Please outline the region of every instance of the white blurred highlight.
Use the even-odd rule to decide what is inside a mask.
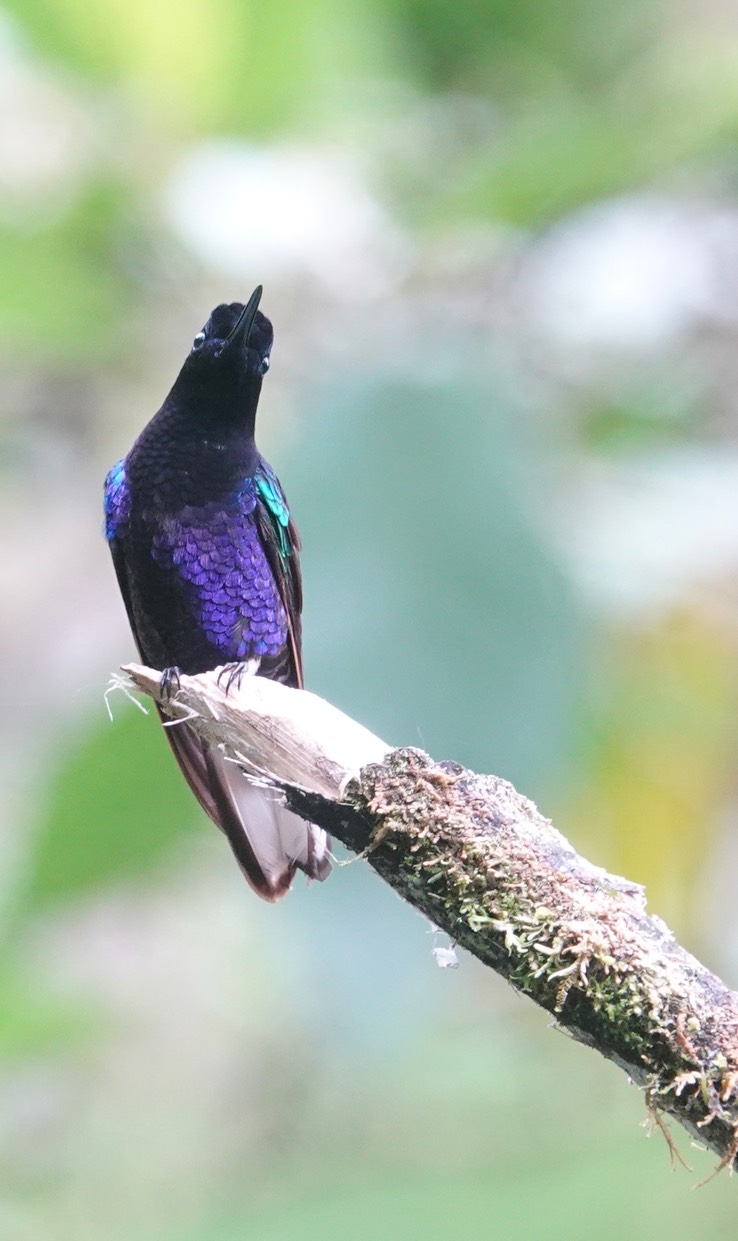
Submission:
[[[715,204],[680,202],[655,195],[609,201],[576,213],[534,245],[522,271],[521,290],[535,323],[567,346],[653,349],[669,343],[705,317],[736,317],[736,307],[731,292],[738,277],[738,212]]]
[[[384,294],[397,284],[405,269],[408,242],[350,166],[343,160],[296,146],[258,147],[232,139],[204,143],[190,151],[173,171],[164,190],[164,210],[169,223],[181,240],[209,266],[226,273],[252,276],[255,269],[263,279],[307,273],[343,297],[353,301]]]

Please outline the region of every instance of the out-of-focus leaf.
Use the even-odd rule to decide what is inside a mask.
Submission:
[[[308,683],[342,705],[392,743],[424,745],[429,751],[510,777],[533,791],[542,790],[566,750],[569,716],[577,691],[577,647],[582,623],[572,593],[526,513],[523,449],[515,440],[515,402],[500,392],[506,386],[500,376],[474,379],[458,361],[458,371],[434,382],[409,376],[344,377],[340,389],[324,390],[317,407],[304,412],[307,434],[299,449],[299,469],[283,474],[303,532],[306,589],[305,664]],[[443,356],[464,358],[464,343],[445,340],[437,345]],[[426,359],[417,358],[417,377],[433,371],[431,346]]]
[[[676,409],[674,401],[671,408],[657,402],[649,391],[643,391],[639,400],[609,401],[595,402],[588,407],[580,425],[580,439],[583,444],[600,452],[616,455],[622,451],[632,455],[634,450],[649,450],[664,444],[671,444],[685,438],[691,429],[693,410]]]
[[[15,229],[0,226],[0,265],[3,275],[3,293],[0,302],[0,336],[4,348],[14,356],[21,350],[37,358],[55,354],[69,363],[81,357],[86,362],[114,339],[126,317],[127,291],[120,268],[121,216],[125,211],[126,196],[118,187],[98,185],[82,198],[58,221],[49,226],[41,222],[30,228]]]
[[[736,688],[738,681],[731,636],[701,614],[680,613],[669,617],[651,631],[624,633],[611,652],[611,688],[589,720],[581,751],[586,755],[586,780],[566,820],[597,836],[600,861],[646,885],[652,908],[682,931],[699,895],[693,881],[734,778]]]
[[[21,900],[26,909],[78,895],[150,870],[188,833],[198,816],[196,805],[170,753],[157,719],[118,706],[114,724],[101,711],[92,732],[79,739],[64,756],[56,778],[51,781],[48,803],[38,828],[27,884]]]
[[[587,201],[628,189],[650,170],[644,167],[645,154],[629,127],[597,106],[588,106],[564,93],[535,99],[519,115],[509,118],[487,149],[476,152],[455,184],[447,186],[440,212],[462,212],[475,218],[500,219],[516,225],[544,225]]]
[[[624,59],[637,52],[648,39],[654,24],[651,6],[641,0],[625,0],[615,10],[603,0],[564,0],[553,7],[545,0],[528,0],[524,6],[513,0],[468,0],[463,6],[444,0],[396,0],[394,7],[398,18],[406,27],[415,57],[431,88],[469,88],[471,79],[476,87],[493,92],[506,74],[506,64],[525,61],[531,83],[564,74],[586,89],[600,90]]]
[[[265,0],[190,0],[185,6],[174,0],[160,0],[154,7],[142,0],[101,5],[89,0],[60,7],[51,0],[11,0],[10,5],[48,55],[61,59],[99,84],[114,82],[147,114],[149,128],[163,132],[194,133],[242,126],[250,135],[261,135],[287,123],[302,127],[310,118],[323,113],[342,96],[348,100],[361,72],[386,72],[394,60],[393,41],[385,31],[386,19],[381,7],[358,0],[284,0],[278,7]]]
[[[26,1059],[51,1052],[56,1056],[66,1048],[76,1046],[99,1033],[102,1019],[99,1013],[81,1003],[77,995],[65,999],[53,994],[39,985],[37,977],[29,973],[28,966],[6,952],[6,959],[0,978],[0,1058]]]

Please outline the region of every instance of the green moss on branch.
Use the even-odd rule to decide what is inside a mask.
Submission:
[[[647,914],[641,889],[586,863],[532,804],[501,779],[473,774],[451,763],[436,763],[417,750],[396,750],[383,763],[366,768],[346,792],[353,826],[332,829],[353,848],[365,849],[371,866],[404,897],[451,937],[553,1015],[561,1026],[623,1067],[646,1090],[649,1104],[672,1114],[725,1159],[735,1160],[738,1125],[738,997],[678,944],[662,921]]]

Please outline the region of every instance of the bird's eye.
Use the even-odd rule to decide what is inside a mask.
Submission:
[[[264,375],[269,370],[270,364],[270,360],[269,356],[265,356],[261,361],[259,367],[259,374]]]
[[[205,333],[201,331],[194,338],[192,347],[193,351],[197,351],[202,347],[205,342]]]

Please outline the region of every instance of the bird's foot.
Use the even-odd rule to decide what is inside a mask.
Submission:
[[[178,692],[180,688],[180,669],[176,666],[172,666],[164,669],[160,678],[160,692],[163,700],[171,700]]]
[[[239,661],[227,663],[223,666],[218,673],[217,682],[219,688],[224,680],[225,684],[225,694],[227,696],[233,686],[240,690],[242,680],[244,676],[253,674],[253,670],[249,661]]]

